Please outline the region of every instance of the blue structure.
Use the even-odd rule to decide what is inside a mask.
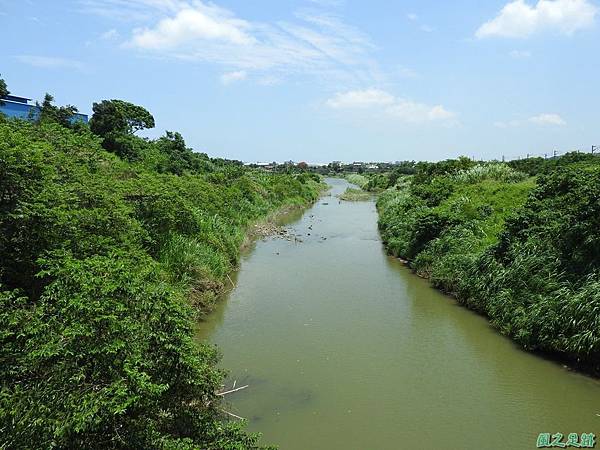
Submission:
[[[41,110],[40,106],[28,104],[31,99],[10,95],[1,98],[0,113],[2,113],[8,117],[17,118],[28,120],[38,120]],[[81,122],[88,123],[88,115],[77,113],[71,117],[71,123]]]

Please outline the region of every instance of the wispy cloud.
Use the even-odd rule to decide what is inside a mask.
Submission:
[[[103,40],[109,41],[114,40],[116,40],[120,38],[120,36],[119,32],[115,29],[110,29],[100,35],[100,39]]]
[[[247,77],[247,72],[245,71],[234,71],[232,72],[228,72],[221,75],[220,79],[223,85],[228,85],[236,82],[245,80]]]
[[[524,126],[528,124],[532,124],[544,126],[564,126],[568,124],[559,114],[553,113],[542,113],[523,120],[498,121],[494,123],[494,126],[498,128],[512,128]]]
[[[392,105],[395,101],[395,97],[391,94],[382,90],[372,88],[370,89],[351,91],[334,94],[336,95],[326,101],[327,106],[336,109],[347,109],[366,108]]]
[[[545,113],[529,118],[529,121],[535,124],[541,125],[562,126],[566,125],[566,121],[559,115],[554,113]]]
[[[514,0],[504,6],[495,18],[483,24],[476,32],[476,38],[498,37],[513,38],[524,38],[539,32],[547,30],[556,31],[566,35],[570,35],[579,30],[592,26],[599,8],[587,0],[539,0],[533,7],[523,0]]]
[[[407,99],[397,97],[386,91],[374,88],[358,90],[337,93],[325,103],[327,107],[337,110],[362,111],[368,111],[370,115],[377,114],[400,121],[405,123],[414,124],[429,122],[441,122],[447,124],[453,124],[457,123],[457,114],[448,110],[443,105],[437,105],[433,106]]]
[[[420,23],[420,18],[418,14],[414,13],[410,13],[405,17],[411,22],[418,24]],[[435,29],[429,25],[425,24],[420,24],[418,27],[419,30],[428,33],[435,31]]]
[[[60,57],[56,57],[33,55],[18,55],[14,57],[19,61],[23,63],[34,67],[48,69],[59,69],[84,70],[85,66],[83,63],[75,60]]]
[[[375,48],[368,36],[344,22],[335,14],[314,9],[296,13],[293,20],[268,23],[247,20],[220,6],[199,0],[82,0],[86,11],[118,18],[128,8],[139,25],[132,29],[130,37],[123,43],[124,47],[149,55],[154,55],[191,61],[206,61],[222,65],[231,71],[258,71],[279,78],[301,73],[313,75],[350,84],[379,82],[381,75],[374,60],[370,55]],[[311,2],[323,6],[323,1]]]
[[[141,22],[156,19],[157,14],[170,14],[179,11],[184,3],[180,0],[79,0],[80,8],[85,12],[129,23]]]

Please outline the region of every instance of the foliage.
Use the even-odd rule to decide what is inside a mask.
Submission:
[[[0,106],[4,105],[4,103],[2,100],[3,97],[5,97],[10,94],[10,92],[7,87],[7,85],[4,79],[2,78],[0,78]]]
[[[58,107],[53,104],[55,98],[47,92],[41,105],[38,102],[38,107],[40,108],[40,112],[38,120],[41,122],[52,123],[57,123],[66,128],[70,128],[73,125],[71,121],[73,116],[79,111],[75,106],[70,105]]]
[[[467,169],[461,170],[453,175],[452,178],[459,183],[475,183],[487,180],[493,180],[508,183],[519,182],[524,180],[528,177],[525,173],[519,172],[513,169],[508,165],[500,163],[489,163],[487,164],[480,164]]]
[[[539,157],[535,157],[510,161],[508,165],[517,170],[531,175],[548,174],[560,167],[568,165],[571,166],[578,165],[583,167],[589,164],[598,164],[600,160],[598,154],[593,154],[577,152],[570,152],[560,157],[547,159]]]
[[[371,194],[360,189],[348,188],[343,193],[338,196],[341,200],[348,201],[365,201],[371,199]]]
[[[245,434],[241,428],[227,423],[219,411],[219,402],[215,395],[224,374],[215,369],[216,350],[193,342],[193,322],[197,309],[206,310],[222,286],[227,273],[237,264],[245,227],[281,205],[307,203],[317,197],[319,186],[309,175],[274,174],[248,170],[236,163],[199,156],[202,163],[178,175],[164,168],[169,162],[167,147],[175,154],[186,147],[175,133],[160,144],[135,137],[140,157],[132,163],[102,149],[99,138],[87,128],[71,130],[49,120],[38,124],[17,120],[0,121],[0,376],[2,383],[0,398],[1,448],[256,448],[257,437]]]
[[[363,175],[357,174],[348,174],[347,176],[346,174],[346,179],[351,183],[356,185],[362,189],[364,189],[367,185],[369,181],[367,177]]]
[[[212,166],[207,155],[200,153],[196,153],[187,147],[183,138],[180,133],[167,131],[165,135],[156,141],[156,146],[160,154],[164,156],[164,161],[163,166],[157,168],[159,171],[172,173],[180,175],[187,170],[198,172],[207,172],[212,170]]]
[[[420,166],[409,185],[404,184],[383,193],[378,201],[382,237],[391,253],[411,260],[412,267],[418,272],[429,277],[435,286],[456,296],[461,303],[489,316],[493,324],[526,348],[557,354],[596,371],[600,371],[600,322],[598,289],[600,278],[600,158],[570,153],[536,168],[520,164],[511,164],[513,168],[540,173],[535,182],[499,163],[473,165],[457,162],[430,163]]]
[[[105,138],[111,134],[132,134],[143,129],[154,128],[155,124],[153,116],[143,107],[121,100],[103,100],[102,102],[93,104],[93,115],[90,121],[90,127],[93,133]]]
[[[391,181],[389,176],[385,174],[373,174],[368,177],[368,182],[364,188],[366,190],[372,192],[379,192],[388,188]]]

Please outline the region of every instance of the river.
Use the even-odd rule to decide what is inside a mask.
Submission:
[[[335,196],[346,189],[347,181],[328,178],[332,193],[308,210],[288,218],[287,227],[304,241],[295,243],[282,239],[261,240],[243,258],[234,290],[199,327],[200,338],[217,344],[223,355],[222,366],[230,372],[229,382],[250,386],[227,397],[230,411],[249,419],[249,430],[263,432],[263,443],[279,445],[281,449],[346,449],[535,449],[538,433],[600,433],[600,382],[569,370],[557,363],[523,351],[493,329],[484,318],[456,304],[385,253],[377,231],[377,215],[374,202],[339,202]]]

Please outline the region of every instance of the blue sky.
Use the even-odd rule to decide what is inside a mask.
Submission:
[[[181,131],[189,146],[212,155],[251,161],[289,160],[316,162],[366,160],[436,160],[464,155],[487,159],[569,151],[600,144],[600,5],[593,0],[439,1],[339,0],[215,0],[0,0],[1,73],[14,94],[40,99],[47,90],[62,104],[75,104],[83,113],[91,113],[92,102],[115,97],[143,105],[153,113],[158,127],[147,135],[156,136],[167,130]]]

